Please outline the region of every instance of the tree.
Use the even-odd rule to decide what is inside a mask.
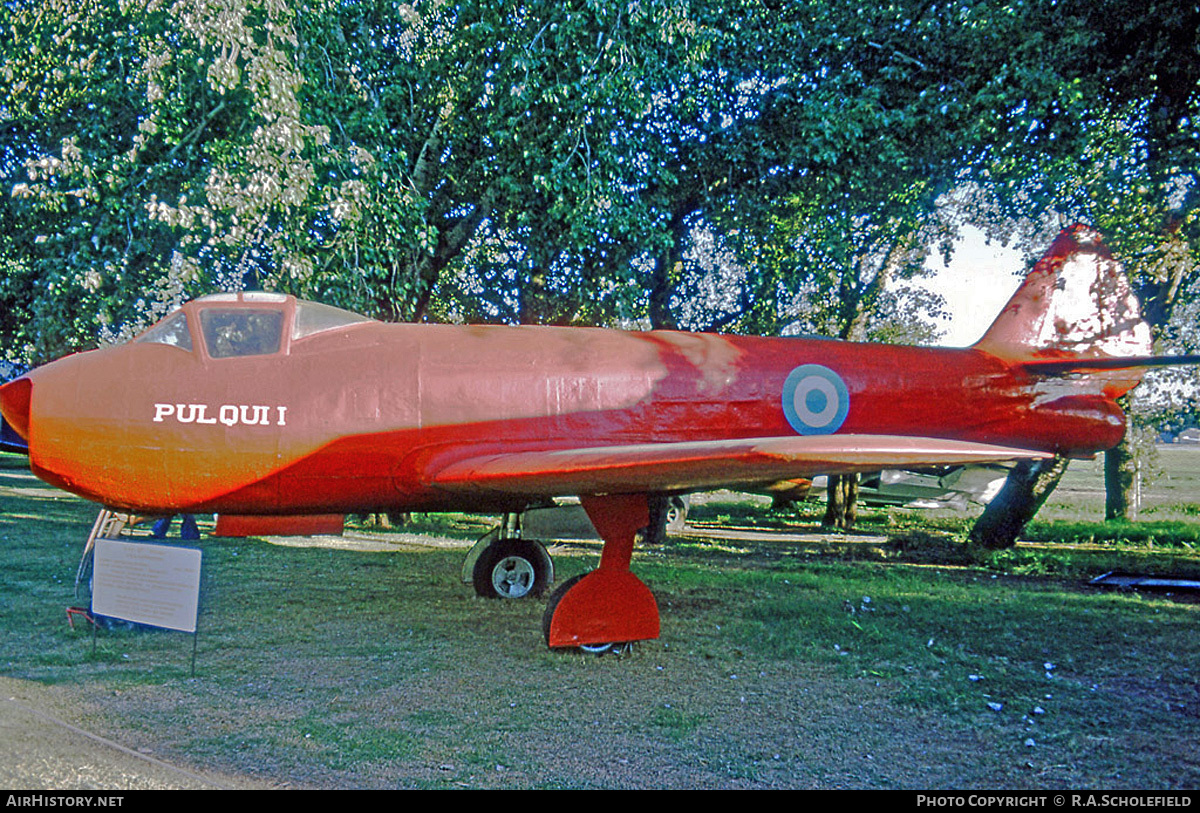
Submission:
[[[21,263],[5,290],[28,321],[8,327],[35,360],[131,333],[189,296],[219,286],[239,285],[243,276],[273,278],[282,286],[308,276],[305,248],[309,210],[315,194],[313,151],[327,140],[324,132],[301,121],[295,93],[301,82],[290,57],[296,41],[287,9],[275,4],[177,2],[170,6],[149,1],[120,4],[97,2],[12,3],[1,69],[7,81],[0,107],[5,138],[3,176],[12,191],[6,205],[14,227],[8,238]]]
[[[1058,210],[1068,220],[1085,220],[1102,229],[1115,255],[1122,259],[1143,302],[1145,316],[1160,344],[1174,332],[1170,324],[1182,292],[1197,280],[1200,269],[1200,230],[1196,210],[1200,165],[1200,135],[1195,126],[1200,104],[1200,68],[1197,64],[1199,8],[1154,2],[1130,10],[1111,3],[1059,3],[1056,14],[1072,22],[1073,33],[1063,40],[1064,46],[1048,55],[1047,65],[1062,78],[1057,83],[1071,94],[1054,124],[1074,135],[1049,144],[1042,153],[1031,156],[1015,140],[998,146],[989,155],[982,177],[1011,213],[1041,208]],[[1126,443],[1106,454],[1107,518],[1131,518],[1137,510],[1132,494],[1137,465],[1128,434]]]
[[[1024,527],[1036,514],[1063,476],[1069,461],[1062,457],[1055,457],[1047,461],[1021,461],[1011,471],[1002,488],[973,526],[969,534],[969,545],[984,550],[997,550],[1013,546]]]
[[[654,2],[622,6],[599,2],[535,3],[516,8],[482,4],[423,3],[403,7],[403,18],[381,26],[388,13],[371,2],[334,4],[304,18],[302,37],[306,62],[317,66],[307,91],[339,147],[358,158],[338,170],[360,195],[354,216],[343,220],[322,247],[329,286],[344,285],[346,268],[375,313],[404,319],[451,313],[464,301],[438,301],[439,294],[472,287],[473,268],[462,279],[462,258],[483,259],[494,283],[503,283],[508,293],[493,300],[494,318],[528,321],[532,309],[549,322],[562,317],[562,307],[535,306],[532,300],[558,290],[579,290],[625,272],[632,247],[643,243],[654,225],[631,192],[639,172],[652,177],[656,168],[640,163],[640,142],[620,137],[646,120],[664,75],[689,71],[705,55],[707,35],[678,3]]]
[[[705,49],[705,39],[677,4],[539,3],[519,9],[434,2],[399,7],[369,1],[292,6],[244,0],[145,2],[125,4],[12,3],[11,38],[1,54],[7,83],[0,113],[5,129],[6,206],[27,239],[8,237],[16,258],[3,293],[14,298],[12,313],[68,313],[70,318],[25,320],[10,327],[38,359],[96,341],[96,324],[123,335],[188,295],[245,284],[312,295],[388,318],[419,318],[429,313],[443,273],[486,228],[522,242],[521,255],[535,260],[534,278],[567,266],[578,288],[621,265],[604,255],[623,254],[647,231],[637,201],[624,194],[636,156],[611,137],[623,123],[645,117],[657,88],[654,72],[690,70]]]

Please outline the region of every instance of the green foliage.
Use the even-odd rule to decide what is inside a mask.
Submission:
[[[333,145],[347,158],[334,167],[346,201],[344,213],[321,247],[329,273],[318,284],[356,287],[347,292],[387,316],[409,318],[426,315],[445,271],[449,289],[464,295],[435,303],[438,314],[540,321],[553,319],[562,306],[529,317],[522,312],[522,294],[532,287],[552,301],[556,282],[537,279],[556,276],[564,255],[573,270],[604,265],[620,264],[609,256],[645,230],[620,187],[629,177],[618,165],[633,160],[611,136],[648,108],[656,86],[644,76],[670,64],[686,70],[701,47],[689,33],[692,25],[673,3],[650,3],[626,13],[600,3],[537,3],[517,9],[483,5],[420,4],[402,7],[400,16],[365,2],[337,4],[301,15],[302,54],[309,79],[304,96],[312,114],[333,133]],[[578,279],[569,288],[568,301],[589,298]],[[480,288],[504,292],[475,308]],[[461,257],[471,268],[446,268]]]
[[[302,251],[314,171],[305,154],[326,139],[322,131],[301,122],[294,92],[302,81],[289,60],[296,39],[286,14],[277,4],[255,9],[242,4],[78,3],[13,4],[0,66],[6,80],[0,102],[5,152],[0,174],[11,192],[5,200],[8,248],[22,261],[5,285],[23,322],[6,326],[6,344],[15,343],[29,360],[41,360],[106,339],[125,337],[188,297],[218,287],[237,285],[259,273],[278,285],[305,276],[308,261]]]
[[[1031,541],[1045,541],[1066,544],[1129,546],[1147,548],[1163,547],[1177,549],[1195,549],[1200,546],[1200,527],[1191,522],[1177,521],[1143,521],[1136,522],[1033,522],[1028,525],[1023,537]]]
[[[34,361],[128,334],[189,295],[248,285],[290,291],[386,318],[675,325],[766,333],[789,329],[912,341],[930,337],[921,322],[938,304],[902,297],[895,288],[967,220],[997,235],[1051,207],[1102,226],[1133,265],[1152,312],[1167,315],[1195,275],[1196,61],[1193,12],[1157,1],[1134,11],[1114,2],[839,5],[659,0],[623,5],[583,0],[519,5],[368,0],[298,4],[253,0],[132,0],[121,3],[10,2],[0,52],[0,211],[7,228],[0,235],[0,337],[6,355]]]

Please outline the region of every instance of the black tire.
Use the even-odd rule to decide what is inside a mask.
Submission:
[[[504,539],[494,543],[484,550],[477,561],[472,574],[475,591],[479,597],[515,599],[540,596],[544,593],[551,579],[552,565],[549,555],[540,543],[532,540]]]
[[[689,506],[685,499],[680,497],[671,497],[667,506],[666,519],[666,527],[667,531],[679,533],[684,530]]]
[[[543,615],[542,626],[545,641],[549,646],[550,630],[553,616],[558,604],[569,589],[587,574],[585,573],[573,577],[563,582],[554,590],[549,599]]]

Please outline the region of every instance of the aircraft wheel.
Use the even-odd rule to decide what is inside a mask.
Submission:
[[[597,657],[608,654],[621,656],[632,651],[633,646],[633,642],[611,642],[609,643],[586,645],[579,645],[579,652]]]
[[[562,598],[574,585],[588,574],[584,573],[573,577],[565,581],[555,589],[548,600],[543,617],[543,632],[545,639],[549,643],[551,623],[556,609]],[[624,654],[632,650],[632,642],[608,642],[579,646],[576,651],[598,657],[610,653],[619,655]],[[573,651],[568,648],[559,651]]]
[[[547,605],[544,611],[542,624],[544,637],[548,644],[550,637],[550,630],[553,617],[557,606],[568,591],[573,586],[587,574],[581,574],[570,578],[563,582],[553,591],[548,600]]]
[[[688,506],[684,499],[679,497],[671,497],[669,500],[666,515],[666,526],[668,531],[679,532],[683,530],[685,526]]]
[[[483,551],[476,563],[473,572],[473,582],[477,595],[482,597],[515,599],[542,595],[552,578],[552,563],[549,555],[540,543],[532,540],[505,539],[496,541]]]

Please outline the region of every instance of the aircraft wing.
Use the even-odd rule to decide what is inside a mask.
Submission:
[[[834,434],[626,445],[484,455],[452,463],[431,474],[431,485],[459,493],[549,496],[686,491],[758,485],[794,478],[930,465],[967,465],[991,462],[1050,458],[1049,453],[1016,448],[933,438],[879,435],[840,435]]]

